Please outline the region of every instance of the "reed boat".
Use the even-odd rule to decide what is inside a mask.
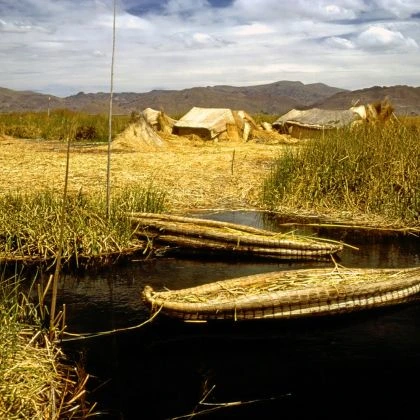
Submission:
[[[154,291],[150,285],[146,286],[141,295],[152,314],[158,313],[169,317],[191,322],[217,320],[232,320],[283,319],[298,318],[345,313],[398,304],[408,300],[420,291],[420,267],[397,269],[382,269],[344,268],[337,266],[333,268],[303,269],[279,271],[240,277],[177,290]]]
[[[234,257],[259,258],[267,258],[279,260],[331,260],[331,256],[337,256],[343,249],[343,243],[324,238],[299,235],[293,232],[283,233],[231,223],[212,220],[177,216],[165,214],[143,213],[132,213],[130,217],[136,232],[140,239],[146,239],[150,247],[158,249],[159,254],[164,254],[188,252],[200,255],[212,255]]]

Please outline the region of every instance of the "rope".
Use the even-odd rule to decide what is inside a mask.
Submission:
[[[122,332],[138,329],[153,321],[155,317],[159,314],[163,306],[161,306],[150,318],[140,324],[128,327],[99,332],[92,333],[76,334],[63,332],[67,335],[72,336],[68,338],[62,338],[61,341],[64,342],[82,340],[99,337],[106,336]]]

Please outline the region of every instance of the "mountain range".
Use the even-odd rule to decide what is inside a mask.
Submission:
[[[222,85],[218,86],[196,87],[180,90],[154,90],[145,93],[125,92],[113,94],[113,114],[129,114],[134,111],[141,111],[148,107],[161,110],[171,116],[180,117],[194,106],[230,108],[237,110],[244,110],[252,115],[260,113],[265,114],[282,115],[293,108],[306,109],[314,107],[326,109],[347,109],[355,104],[364,104],[380,101],[387,97],[394,107],[397,115],[420,115],[420,87],[413,87],[404,85],[390,86],[377,86],[353,91],[329,86],[322,83],[304,84],[298,81],[280,81],[268,84],[242,87]],[[78,94],[62,98],[56,96],[29,91],[18,91],[0,87],[0,112],[43,111],[62,108],[96,114],[108,112],[110,95],[104,92],[92,93],[79,92]]]

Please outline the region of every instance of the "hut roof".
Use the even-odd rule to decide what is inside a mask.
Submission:
[[[360,116],[355,112],[351,110],[327,110],[316,108],[306,110],[299,110],[293,109],[276,120],[273,124],[274,127],[279,126],[283,126],[284,124],[295,125],[308,128],[319,129],[325,128],[325,129],[342,127],[347,125],[360,118]]]
[[[232,109],[220,108],[209,108],[193,107],[191,110],[175,123],[174,127],[179,128],[202,129],[209,130],[211,138],[217,137],[220,133],[227,131],[227,124],[236,124],[236,123]]]

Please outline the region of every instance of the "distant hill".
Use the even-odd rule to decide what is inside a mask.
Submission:
[[[116,99],[120,107],[127,109],[133,107],[140,109],[151,107],[157,109],[162,109],[169,114],[183,114],[194,106],[209,107],[221,107],[235,109],[242,109],[251,114],[261,113],[274,114],[282,114],[297,106],[308,105],[313,102],[323,100],[336,93],[344,90],[321,84],[311,84],[305,85],[300,82],[281,81],[271,84],[243,87],[222,86],[206,87],[197,87],[176,91],[154,91],[129,97],[124,94],[117,94]]]
[[[189,89],[179,90],[155,90],[145,93],[136,93],[132,92],[114,93],[113,109],[114,113],[123,113],[128,114],[134,111],[140,111],[148,107],[164,110],[168,115],[182,115],[194,106],[209,107],[225,107],[235,109],[242,109],[250,113],[282,114],[295,107],[306,106],[316,101],[321,101],[337,93],[345,90],[319,83],[306,85],[300,82],[288,81],[280,81],[270,84],[243,87],[223,86],[194,87]],[[93,113],[107,112],[109,105],[109,93],[80,93],[64,98],[27,91],[23,92],[0,88],[0,112],[39,110],[46,110],[49,103],[50,109],[59,108],[65,108]]]
[[[51,98],[50,105],[53,108],[65,107],[65,101],[60,98],[31,91],[17,91],[0,87],[0,112],[27,111],[37,111],[46,110],[48,107],[49,97]]]
[[[113,113],[118,114],[128,114],[134,111],[140,111],[149,107],[163,110],[169,115],[178,117],[184,114],[194,106],[209,107],[222,107],[246,111],[251,114],[263,113],[281,115],[294,108],[304,108],[317,107],[329,109],[346,109],[358,100],[362,103],[378,101],[388,95],[398,114],[409,115],[420,115],[420,88],[405,86],[381,87],[375,86],[371,88],[353,91],[333,87],[320,83],[306,84],[296,81],[280,81],[269,84],[241,87],[228,86],[222,85],[218,86],[198,87],[181,90],[155,90],[144,93],[126,92],[113,94]],[[108,112],[109,104],[109,93],[87,93],[83,92],[64,98],[28,91],[16,91],[0,87],[0,112],[25,111],[38,111],[50,109],[64,108],[96,114]]]
[[[412,87],[404,85],[396,85],[398,86],[384,87],[376,86],[369,88],[359,90],[339,92],[326,99],[312,105],[324,109],[346,109],[358,102],[361,104],[370,103],[381,100],[387,96],[395,109],[395,114],[403,116],[416,115],[420,115],[420,87]]]

